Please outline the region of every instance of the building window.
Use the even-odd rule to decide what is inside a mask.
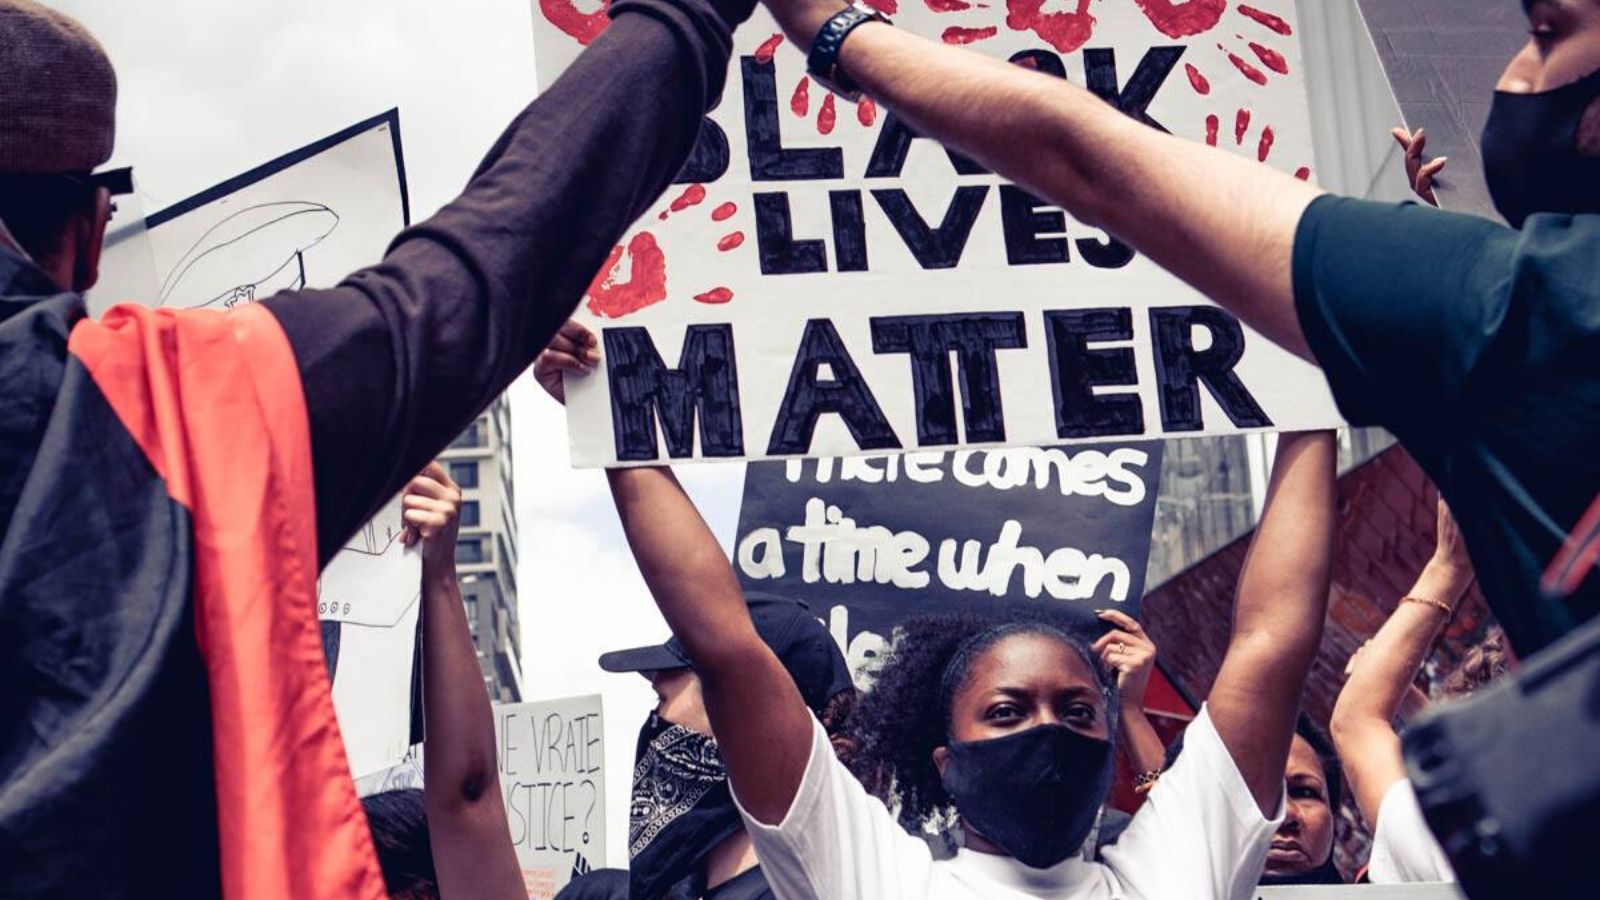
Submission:
[[[462,503],[460,514],[460,524],[465,527],[476,527],[480,525],[480,505],[478,500],[467,500]]]
[[[450,449],[460,449],[481,448],[487,446],[486,431],[482,420],[475,421],[450,444]]]
[[[474,461],[454,461],[449,463],[449,475],[461,488],[475,488],[479,487],[478,468],[478,463]]]
[[[458,540],[455,553],[455,559],[458,564],[481,563],[486,561],[484,542],[481,538],[463,538]]]

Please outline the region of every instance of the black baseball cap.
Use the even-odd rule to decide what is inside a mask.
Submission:
[[[764,592],[747,592],[746,601],[758,635],[774,652],[791,676],[808,706],[818,713],[834,695],[853,686],[848,665],[836,642],[805,603]],[[661,644],[608,652],[599,657],[599,665],[604,671],[618,673],[658,671],[692,667],[682,644],[673,636]]]

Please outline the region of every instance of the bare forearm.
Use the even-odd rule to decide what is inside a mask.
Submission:
[[[775,823],[783,819],[803,777],[811,745],[811,715],[787,671],[755,631],[740,587],[713,534],[669,469],[648,467],[609,470],[610,487],[629,543],[644,579],[674,635],[683,645],[700,679],[707,712],[737,796],[746,809],[764,823]]]
[[[1085,221],[1103,227],[1224,306],[1272,340],[1310,360],[1292,301],[1291,258],[1294,234],[1303,211],[1320,192],[1312,186],[1236,155],[1168,135],[1129,119],[1087,91],[1053,77],[887,27],[868,24],[857,29],[846,42],[840,58],[844,69],[874,97],[921,132],[959,149]]]
[[[1321,639],[1331,574],[1336,516],[1334,501],[1335,441],[1331,431],[1282,436],[1265,511],[1253,541],[1239,582],[1231,643],[1209,700],[1213,722],[1265,813],[1276,804],[1303,685]]]
[[[478,663],[453,563],[427,563],[424,567],[423,592],[424,614],[424,700],[425,720],[430,738],[424,760],[429,807],[443,808],[490,798],[499,803],[496,779],[496,760],[493,712]]]
[[[1165,762],[1165,746],[1146,714],[1138,707],[1124,706],[1120,728],[1124,751],[1134,771],[1139,774],[1160,771]]]

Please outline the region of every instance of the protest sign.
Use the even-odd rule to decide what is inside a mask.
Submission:
[[[154,306],[221,311],[286,290],[331,287],[355,270],[379,262],[393,237],[409,222],[409,212],[397,110],[392,110],[283,156],[161,210],[109,236],[102,263],[103,283],[89,295],[90,313],[97,315],[119,301],[131,300]],[[412,713],[421,567],[418,552],[400,545],[401,509],[396,497],[353,537],[323,571],[319,580],[319,607],[336,708],[354,776],[365,776],[398,763],[412,742]]]
[[[575,876],[605,864],[605,778],[601,696],[595,695],[496,706],[497,756],[509,823],[530,900],[548,900]]]
[[[722,104],[709,115],[681,182],[615,248],[581,304],[578,319],[600,333],[604,363],[595,376],[569,379],[567,393],[573,460],[580,466],[640,464],[670,460],[826,456],[952,446],[1046,444],[1326,427],[1339,421],[1320,372],[1270,343],[1120,242],[910,131],[890,109],[841,102],[806,75],[804,59],[761,8],[738,32]],[[1138,121],[1310,178],[1314,166],[1294,4],[1286,0],[1234,5],[1221,0],[1081,2],[1046,12],[1037,0],[993,3],[876,0],[902,27],[1081,84]],[[541,0],[533,6],[539,80],[546,86],[606,24],[604,8],[581,0]]]
[[[919,451],[899,456],[754,463],[748,467],[734,557],[738,576],[747,590],[765,591],[805,601],[827,623],[855,672],[883,648],[897,623],[914,615],[955,611],[997,596],[1063,603],[1089,620],[1099,608],[1115,608],[1138,616],[1161,466],[1162,444],[1144,443],[973,451]]]

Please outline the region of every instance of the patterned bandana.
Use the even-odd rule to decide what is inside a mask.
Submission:
[[[715,741],[711,737],[668,722],[653,713],[640,732],[631,800],[629,839],[631,900],[660,900],[685,881],[690,896],[699,897],[704,885],[704,861],[707,854],[742,827]]]

